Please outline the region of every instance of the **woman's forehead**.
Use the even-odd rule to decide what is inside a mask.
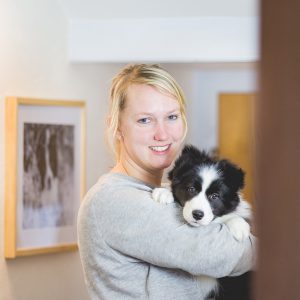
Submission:
[[[137,111],[141,111],[145,110],[150,112],[158,109],[163,110],[168,110],[166,111],[180,109],[179,101],[175,97],[168,93],[164,93],[155,87],[149,85],[143,84],[134,84],[129,87],[127,92],[126,103],[125,107],[131,110]]]

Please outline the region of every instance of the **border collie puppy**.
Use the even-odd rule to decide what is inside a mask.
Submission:
[[[192,226],[196,226],[207,225],[212,222],[225,223],[234,236],[238,240],[242,240],[248,237],[250,233],[250,227],[247,221],[251,220],[251,208],[249,204],[243,200],[240,191],[244,186],[244,174],[243,170],[227,160],[218,160],[213,158],[203,151],[201,151],[191,145],[186,145],[168,176],[171,182],[171,191],[165,188],[155,188],[152,195],[155,201],[162,203],[170,203],[174,201],[178,202],[183,208],[183,218]]]
[[[152,195],[154,200],[160,203],[170,203],[176,201],[183,207],[183,216],[187,223],[195,227],[208,225],[212,222],[223,223],[227,226],[235,238],[240,242],[250,235],[250,226],[246,220],[250,221],[251,217],[251,208],[249,204],[243,200],[240,191],[244,186],[244,173],[242,169],[227,160],[218,160],[213,158],[205,152],[200,150],[190,145],[186,145],[168,176],[171,182],[171,191],[166,188],[158,188],[154,189]],[[205,289],[207,295],[218,292],[218,281],[214,278],[204,276],[200,276],[198,280],[201,280],[203,289]],[[233,288],[237,285],[232,284]]]

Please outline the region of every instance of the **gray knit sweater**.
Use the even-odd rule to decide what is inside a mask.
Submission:
[[[181,216],[182,212],[180,207],[175,203],[167,205],[158,204],[152,200],[151,195],[153,187],[126,175],[114,173],[110,173],[101,177],[97,183],[90,189],[81,205],[78,218],[78,229],[79,247],[87,288],[91,299],[114,300],[140,299],[173,300],[203,299],[203,293],[201,289],[201,281],[197,280],[195,275],[206,275],[214,277],[233,276],[241,274],[253,268],[255,254],[254,237],[249,238],[244,242],[237,242],[233,237],[225,225],[215,224],[196,228],[185,224]]]

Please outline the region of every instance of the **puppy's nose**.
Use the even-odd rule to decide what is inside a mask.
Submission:
[[[192,212],[193,218],[196,220],[201,220],[203,218],[204,214],[205,213],[201,210],[195,210],[193,211]]]

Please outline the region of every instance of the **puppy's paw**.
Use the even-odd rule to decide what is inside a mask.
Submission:
[[[152,197],[154,200],[155,201],[162,204],[166,204],[173,203],[174,201],[173,195],[171,191],[169,189],[165,188],[155,188],[152,192]]]
[[[249,237],[250,233],[250,225],[242,218],[237,216],[227,220],[225,224],[227,225],[231,233],[232,233],[236,240],[241,241],[242,241]]]

